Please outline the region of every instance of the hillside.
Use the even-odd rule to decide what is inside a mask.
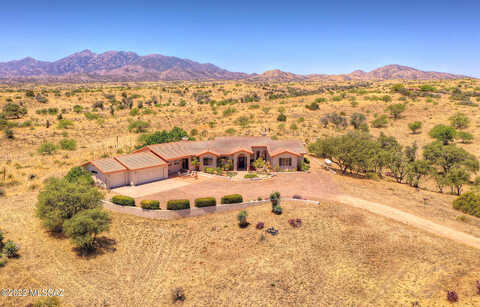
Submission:
[[[284,82],[312,80],[348,81],[352,80],[363,81],[398,79],[413,80],[439,80],[468,78],[467,76],[438,72],[423,71],[413,68],[394,64],[381,67],[366,73],[361,70],[356,70],[349,74],[317,74],[303,75],[286,72],[276,69],[267,71],[261,74],[251,74],[229,71],[208,63],[203,64],[191,60],[157,54],[141,56],[133,52],[117,51],[109,51],[98,54],[88,50],[83,50],[53,62],[41,61],[28,57],[23,59],[0,63],[0,82],[94,82],[98,81],[111,82],[143,81],[210,80],[230,80],[247,79],[251,81],[267,81]]]

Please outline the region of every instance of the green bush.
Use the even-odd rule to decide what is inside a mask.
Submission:
[[[170,210],[177,210],[190,209],[190,201],[187,199],[180,199],[178,200],[169,200],[167,203],[167,209]]]
[[[135,200],[131,197],[123,195],[116,195],[112,197],[112,202],[119,205],[126,206],[135,206]]]
[[[272,211],[272,212],[277,215],[281,215],[283,212],[283,210],[281,206],[279,205],[275,205]]]
[[[205,172],[209,174],[214,174],[216,171],[216,169],[209,167],[205,167],[204,169],[204,173]]]
[[[13,241],[9,240],[4,244],[3,251],[8,258],[18,257],[18,252],[19,248]]]
[[[41,154],[46,154],[50,155],[54,153],[56,150],[56,145],[50,142],[43,142],[38,149],[38,152]]]
[[[480,217],[480,195],[474,192],[466,192],[459,196],[453,203],[453,208],[461,211],[468,214],[478,217]]]
[[[259,176],[255,173],[248,173],[244,175],[244,178],[250,179],[252,178],[256,178]]]
[[[238,194],[232,194],[230,195],[226,195],[221,198],[221,204],[228,204],[237,203],[241,203],[243,202],[243,198],[242,195]]]
[[[65,180],[71,183],[77,183],[89,185],[93,185],[94,181],[90,174],[87,170],[80,166],[76,166],[76,167],[71,168],[69,172],[64,176]]]
[[[158,210],[160,209],[160,202],[157,200],[142,200],[141,202],[141,206],[143,209]]]
[[[70,238],[73,244],[77,247],[84,250],[92,250],[96,247],[95,243],[97,235],[105,231],[108,231],[111,223],[111,219],[108,213],[101,208],[91,209],[83,210],[74,215],[71,219],[66,220],[63,225],[65,234]]]
[[[68,150],[72,151],[75,150],[77,145],[75,140],[73,139],[63,138],[65,139],[60,140],[59,144],[61,149],[64,150]]]
[[[7,259],[4,255],[0,254],[0,267],[4,267],[6,265],[7,261]]]
[[[195,199],[195,207],[201,208],[200,207],[216,206],[216,199],[213,197],[206,197],[202,198],[199,198]]]
[[[73,127],[74,125],[73,121],[66,119],[60,119],[57,125],[57,128],[60,129],[67,129]]]

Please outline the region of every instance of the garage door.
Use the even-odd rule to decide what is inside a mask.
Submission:
[[[127,172],[117,172],[119,173],[115,173],[106,175],[107,182],[107,186],[110,188],[118,187],[127,185],[128,183],[128,179]]]
[[[151,168],[143,170],[135,171],[135,182],[134,180],[135,185],[151,182],[167,178],[167,167],[165,166],[161,166],[159,167]]]

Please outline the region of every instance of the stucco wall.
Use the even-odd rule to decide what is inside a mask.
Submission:
[[[157,166],[159,167],[155,167],[141,170],[131,171],[129,171],[129,182],[133,183],[135,185],[151,182],[167,178],[168,176],[168,170],[166,166]]]
[[[215,155],[209,154],[205,154],[200,156],[199,155],[200,165],[200,169],[202,170],[206,167],[216,168],[217,164],[217,157]],[[205,158],[210,158],[212,159],[212,163],[211,164],[207,166],[203,164],[203,159]]]
[[[91,173],[94,178],[95,176],[96,180],[98,180],[104,183],[107,188],[116,187],[128,184],[128,176],[127,171],[118,172],[109,174],[104,174],[97,168],[92,164],[88,164],[85,168]],[[97,173],[92,173],[92,171],[94,171]]]
[[[175,173],[182,169],[182,159],[178,159],[180,160],[168,161],[169,164],[168,167],[168,173],[170,174]]]
[[[277,166],[282,170],[297,170],[298,168],[299,160],[298,162],[298,157],[292,154],[286,153],[279,155],[272,158],[272,167],[274,170]],[[279,158],[291,158],[292,160],[291,166],[280,166],[279,160],[281,159]]]

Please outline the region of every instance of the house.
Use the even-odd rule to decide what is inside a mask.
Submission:
[[[208,167],[213,168],[229,165],[233,171],[244,171],[251,170],[254,161],[261,158],[270,164],[274,170],[298,170],[301,166],[306,151],[304,145],[299,140],[273,140],[267,137],[218,137],[213,140],[203,141],[183,141],[150,145],[142,148],[131,154],[87,162],[83,166],[108,188],[129,185],[137,185],[167,178],[170,174],[175,174],[182,170],[203,170]]]

